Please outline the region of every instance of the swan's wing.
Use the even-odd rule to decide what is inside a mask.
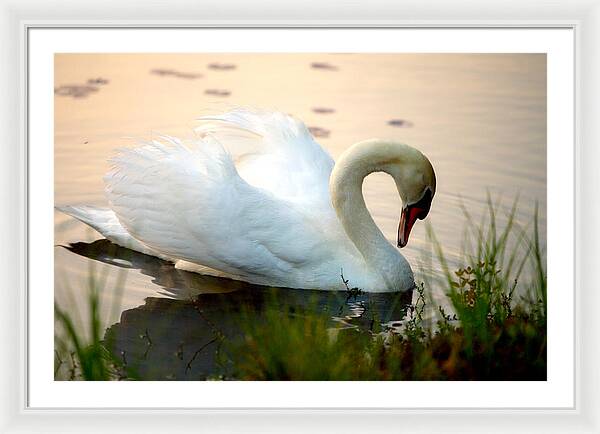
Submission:
[[[137,148],[123,150],[112,160],[113,168],[105,177],[107,195],[112,209],[123,227],[135,238],[153,250],[170,257],[201,264],[257,283],[278,284],[277,276],[281,276],[283,282],[295,268],[303,266],[307,260],[320,261],[316,244],[327,243],[327,223],[336,220],[331,207],[307,209],[291,202],[281,200],[269,191],[252,186],[239,176],[232,158],[216,140],[207,137],[198,142],[185,145],[177,140],[169,138],[170,143],[153,142]]]
[[[334,165],[334,160],[313,138],[303,122],[281,112],[267,112],[237,109],[221,115],[199,118],[200,126],[195,130],[202,136],[211,136],[220,142],[232,156],[240,176],[250,184],[269,191],[275,196],[286,200],[304,203],[308,206],[327,206],[329,202],[329,192],[328,188],[329,178]]]

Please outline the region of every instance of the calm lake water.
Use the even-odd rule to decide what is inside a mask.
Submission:
[[[519,193],[518,223],[525,225],[532,221],[535,204],[539,204],[542,242],[545,246],[546,216],[546,57],[536,54],[114,54],[63,54],[55,56],[55,205],[78,204],[105,205],[102,177],[108,168],[107,160],[117,148],[134,144],[133,138],[149,139],[156,134],[190,137],[197,117],[241,106],[275,109],[296,115],[312,128],[318,142],[336,158],[354,142],[376,137],[396,139],[418,148],[430,158],[437,174],[437,191],[428,219],[451,264],[458,266],[466,223],[460,203],[477,219],[486,212],[486,192],[508,206]],[[106,278],[106,288],[101,292],[103,316],[118,347],[141,360],[139,368],[148,379],[184,379],[210,372],[214,359],[209,347],[190,369],[185,358],[168,358],[185,347],[186,357],[209,340],[214,327],[232,329],[236,313],[232,307],[246,303],[261,307],[266,293],[264,288],[179,271],[163,261],[116,248],[91,229],[69,217],[55,211],[55,301],[85,318],[89,269]],[[355,323],[367,300],[390,325],[402,320],[411,295],[366,295],[348,302],[343,295],[316,293],[321,307],[331,308],[333,320],[346,325]],[[363,187],[369,209],[389,241],[395,243],[401,204],[392,179],[382,173],[369,176]],[[408,246],[402,250],[419,276],[439,276],[439,268],[428,260],[432,253],[423,222],[416,223]],[[280,293],[291,303],[304,303],[310,291],[284,290]],[[114,285],[126,272],[123,296],[115,297]],[[143,333],[154,335],[154,345],[148,351]],[[429,295],[438,302],[445,303],[444,295],[434,291]],[[198,302],[206,316],[198,319]]]

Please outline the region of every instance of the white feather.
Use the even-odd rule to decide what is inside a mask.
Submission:
[[[111,161],[112,167],[105,177],[106,193],[110,206],[109,210],[86,207],[64,207],[63,211],[87,223],[115,243],[177,262],[182,267],[259,284],[303,288],[344,289],[340,275],[340,268],[352,284],[371,291],[391,289],[376,270],[372,270],[345,232],[331,204],[328,184],[335,161],[316,143],[303,123],[287,115],[238,109],[222,115],[202,118],[197,129],[198,139],[186,142],[166,136],[130,149],[121,149]],[[404,265],[402,256],[393,252],[388,268]],[[407,276],[413,279],[409,266]]]

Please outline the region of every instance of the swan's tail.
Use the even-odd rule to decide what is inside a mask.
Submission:
[[[78,206],[56,206],[56,209],[79,220],[93,228],[110,241],[120,246],[128,248],[142,253],[160,257],[169,260],[169,259],[148,248],[148,247],[137,240],[130,235],[121,224],[115,214],[111,209],[84,205]]]
[[[93,228],[107,238],[120,230],[120,231],[125,232],[113,211],[107,208],[103,208],[83,205],[79,206],[68,206],[56,206],[56,209],[79,220]]]

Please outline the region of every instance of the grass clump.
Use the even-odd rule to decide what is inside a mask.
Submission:
[[[434,327],[425,325],[424,315],[427,305],[425,284],[417,286],[415,300],[409,308],[401,329],[332,329],[330,318],[318,313],[292,314],[284,309],[268,309],[264,322],[246,329],[244,338],[233,351],[236,378],[255,380],[544,380],[546,376],[546,275],[539,235],[537,209],[535,213],[531,234],[515,222],[516,201],[508,215],[503,230],[499,232],[496,219],[497,209],[489,199],[487,220],[480,225],[471,225],[465,241],[471,250],[463,255],[464,265],[451,272],[441,248],[430,229],[429,233],[438,258],[445,273],[441,283],[450,303],[451,314],[441,305],[436,306],[437,321]],[[519,289],[520,277],[525,282]]]
[[[98,280],[92,267],[89,272],[87,303],[88,314],[86,323],[82,323],[78,316],[61,307],[58,303],[54,303],[55,325],[55,366],[54,375],[56,380],[82,380],[95,381],[129,379],[134,374],[128,369],[125,354],[118,358],[107,348],[103,339],[105,329],[104,322],[101,317],[101,303],[100,292],[104,287],[106,282],[102,279]],[[118,307],[120,298],[125,282],[123,273],[117,280],[115,288],[115,298],[113,302],[113,315]]]

